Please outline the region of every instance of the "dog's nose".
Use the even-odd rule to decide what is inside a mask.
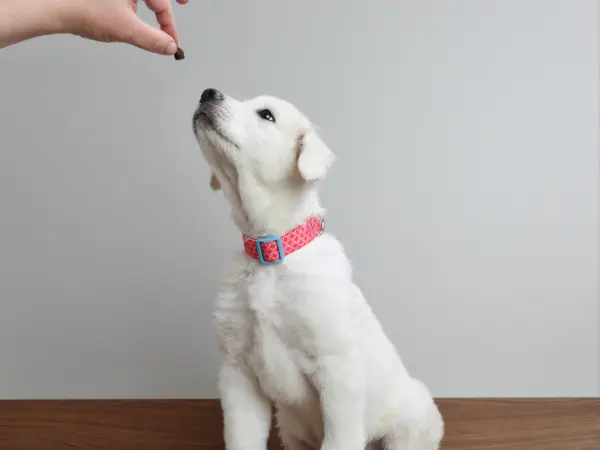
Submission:
[[[205,90],[204,90],[201,96],[200,101],[201,104],[213,101],[218,101],[223,100],[224,97],[222,93],[215,89],[209,88]]]

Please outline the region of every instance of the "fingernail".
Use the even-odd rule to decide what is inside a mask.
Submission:
[[[174,55],[177,50],[177,44],[173,41],[171,41],[168,45],[166,50],[166,54],[169,55]]]

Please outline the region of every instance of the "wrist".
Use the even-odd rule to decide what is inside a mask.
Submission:
[[[66,32],[66,13],[68,9],[67,0],[0,0],[0,48],[23,41],[41,36]]]

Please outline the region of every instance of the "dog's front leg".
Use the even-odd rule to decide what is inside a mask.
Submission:
[[[219,386],[224,417],[224,437],[226,450],[266,450],[271,421],[271,408],[270,404],[261,391],[256,380],[243,368],[227,362],[220,367]]]
[[[319,389],[321,406],[324,423],[324,437],[321,450],[364,450],[366,444],[365,415],[365,398],[366,394],[365,377],[362,359],[356,351],[349,351],[345,354],[321,357],[321,362],[316,381]]]

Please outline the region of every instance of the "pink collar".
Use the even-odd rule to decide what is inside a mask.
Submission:
[[[271,236],[254,239],[243,234],[244,249],[249,256],[257,260],[262,264],[271,264],[283,262],[284,257],[304,247],[324,232],[325,225],[323,217],[317,216],[313,216],[301,225],[281,236]]]

